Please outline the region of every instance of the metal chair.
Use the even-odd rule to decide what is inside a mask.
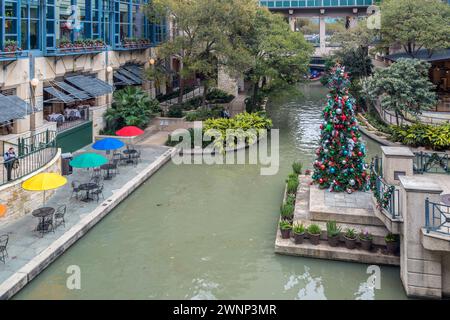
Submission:
[[[63,225],[65,229],[65,219],[66,209],[67,211],[66,205],[62,205],[58,207],[54,215],[54,224],[55,230],[58,226]]]
[[[101,177],[102,171],[101,173],[101,168],[93,168],[93,171],[92,178],[99,177]]]
[[[103,192],[104,186],[102,183],[98,188],[92,191],[91,194],[96,196],[97,198],[97,202],[99,202],[99,196],[101,195],[103,199],[105,199],[104,196]]]
[[[120,160],[121,159],[117,159],[113,158],[111,164],[112,162],[113,168],[114,169],[112,169],[114,173],[114,175],[120,174],[119,173],[119,166],[118,168]]]
[[[44,228],[43,233],[47,233],[51,231],[54,233],[54,214],[52,215],[50,215],[44,218]]]
[[[91,183],[95,183],[95,184],[99,185],[99,184],[101,180],[101,176],[93,176],[90,180]]]
[[[79,194],[81,190],[79,189],[80,183],[78,181],[74,180],[71,184],[72,188],[72,192],[71,197],[72,198],[75,193],[76,199],[78,199],[78,194]]]
[[[7,246],[9,239],[9,235],[1,235],[0,238],[0,260],[4,263],[5,263],[5,259],[8,257]]]

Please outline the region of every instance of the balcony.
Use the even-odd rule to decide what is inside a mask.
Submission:
[[[106,45],[102,40],[98,39],[86,39],[82,40],[77,40],[73,42],[66,40],[61,40],[59,43],[57,48],[46,48],[46,56],[75,56],[87,54],[95,54],[100,53],[106,50]]]
[[[339,7],[366,7],[374,4],[375,0],[302,0],[280,1],[271,1],[261,0],[260,4],[269,8],[270,9],[276,9],[299,8],[316,8]]]
[[[151,47],[151,44],[149,40],[145,39],[138,39],[128,38],[123,40],[120,44],[116,44],[114,47],[114,50],[119,51],[143,50],[147,49]]]
[[[425,205],[425,220],[426,224],[422,231],[422,243],[425,248],[432,251],[450,252],[450,206],[439,203],[433,202],[426,198]]]

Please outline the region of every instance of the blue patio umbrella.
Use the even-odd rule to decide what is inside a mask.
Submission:
[[[93,149],[98,150],[104,150],[108,151],[111,150],[115,150],[121,148],[125,145],[121,140],[114,138],[106,138],[95,142],[92,147]]]

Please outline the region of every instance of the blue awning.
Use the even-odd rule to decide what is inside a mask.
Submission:
[[[136,65],[128,65],[123,67],[125,69],[132,73],[138,77],[142,80],[144,80],[144,68],[140,66]]]
[[[115,83],[115,84],[120,85],[134,85],[135,83],[134,81],[115,71],[113,76],[120,81],[116,82]]]
[[[65,80],[74,86],[86,92],[93,97],[98,97],[104,95],[109,94],[113,92],[113,87],[107,83],[103,81],[96,78],[87,76],[80,75],[78,76],[74,76],[65,78]]]
[[[62,89],[69,94],[75,98],[76,98],[79,100],[87,100],[92,98],[90,95],[83,91],[79,90],[74,87],[70,85],[65,82],[59,81],[61,82],[56,82],[55,85]]]
[[[0,94],[0,122],[3,122],[23,118],[28,115],[32,113],[32,108],[28,103],[16,96],[4,96]]]
[[[126,77],[134,82],[134,84],[140,85],[141,83],[142,85],[142,79],[139,77],[135,75],[127,70],[123,68],[117,70],[118,73]]]
[[[53,96],[53,98],[45,101],[59,101],[65,103],[71,103],[76,101],[79,99],[74,99],[74,98],[58,90],[53,87],[45,87],[43,90],[52,96]]]

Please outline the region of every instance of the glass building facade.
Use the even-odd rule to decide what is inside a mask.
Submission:
[[[13,51],[14,45],[20,51],[41,51],[45,53],[57,52],[60,42],[92,39],[101,40],[110,48],[115,49],[121,49],[126,39],[149,39],[152,46],[159,43],[166,37],[167,29],[166,22],[163,18],[159,23],[152,23],[145,17],[143,9],[148,0],[0,0],[0,51]]]

